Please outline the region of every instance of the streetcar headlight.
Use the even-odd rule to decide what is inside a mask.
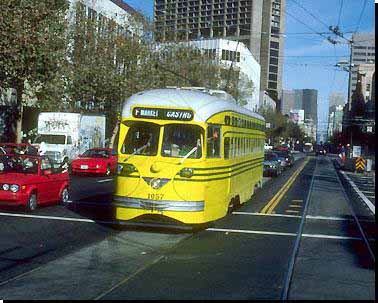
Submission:
[[[96,169],[100,168],[100,165],[97,164],[96,167]]]
[[[12,184],[10,187],[10,192],[11,190],[14,194],[15,193],[19,191],[19,185],[15,184]]]
[[[181,169],[179,174],[180,174],[181,177],[191,178],[192,177],[194,172],[192,168],[184,168],[182,169]]]
[[[2,189],[6,191],[8,191],[10,187],[10,185],[8,184],[3,184]]]

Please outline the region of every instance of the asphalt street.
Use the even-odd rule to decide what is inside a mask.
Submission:
[[[31,216],[18,209],[0,208],[0,299],[280,299],[289,275],[289,299],[375,299],[375,275],[373,263],[343,192],[331,160],[326,157],[312,157],[302,158],[298,155],[294,166],[278,177],[265,179],[263,187],[251,199],[232,214],[198,231],[190,232],[152,228],[139,228],[115,224],[110,203],[114,185],[114,178],[72,177],[71,182],[71,203],[68,207],[60,206],[50,206],[37,209]],[[306,208],[307,212],[292,273],[288,269],[293,256],[303,213]],[[374,217],[364,217],[365,223],[375,224]],[[370,233],[369,238],[375,238],[375,233]]]

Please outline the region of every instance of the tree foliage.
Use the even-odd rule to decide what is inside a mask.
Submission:
[[[274,143],[279,143],[278,139],[282,138],[285,141],[299,141],[303,142],[305,135],[302,129],[295,123],[290,120],[285,116],[278,112],[269,108],[260,108],[260,114],[265,118],[266,122],[270,124],[270,128],[266,128],[266,134],[267,138],[271,139]]]
[[[60,67],[60,63],[63,58],[66,47],[65,34],[65,16],[68,8],[68,4],[66,0],[47,0],[43,1],[35,0],[2,0],[0,3],[0,63],[0,86],[4,88],[15,88],[17,91],[17,110],[16,117],[18,121],[17,126],[17,141],[20,141],[23,98],[26,80],[32,86],[43,85],[53,78]]]

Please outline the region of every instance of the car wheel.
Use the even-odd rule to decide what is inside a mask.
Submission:
[[[110,166],[108,164],[105,174],[106,176],[110,176],[112,174]]]
[[[69,192],[67,187],[66,187],[62,190],[61,194],[60,201],[62,205],[64,205],[68,204],[69,198]]]
[[[36,193],[32,193],[29,197],[25,208],[26,208],[26,211],[30,212],[35,210],[37,207],[37,197]]]

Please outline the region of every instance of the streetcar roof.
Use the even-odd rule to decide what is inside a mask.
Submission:
[[[194,117],[194,121],[199,122],[206,122],[211,117],[217,113],[227,111],[234,112],[256,118],[264,121],[265,119],[260,115],[238,105],[230,101],[225,100],[200,91],[176,88],[174,89],[154,89],[145,91],[135,94],[128,99],[126,101],[123,106],[122,114],[122,118],[128,118],[132,117],[131,111],[133,106],[160,107],[193,109],[195,113]]]

